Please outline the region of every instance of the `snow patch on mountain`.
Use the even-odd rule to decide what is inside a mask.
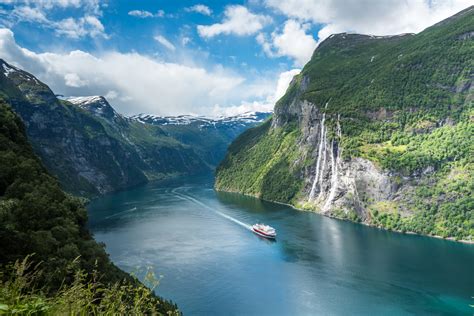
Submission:
[[[17,71],[18,70],[11,66],[10,66],[5,63],[2,63],[2,66],[4,70],[4,75],[8,77],[10,74]]]
[[[209,127],[215,127],[222,124],[240,124],[244,125],[262,122],[272,113],[270,112],[247,112],[238,115],[226,117],[223,116],[219,117],[193,116],[193,115],[165,116],[160,116],[148,114],[141,114],[130,117],[142,123],[157,125],[186,125],[197,124],[200,128]]]
[[[107,101],[104,97],[100,96],[84,96],[80,97],[70,97],[66,98],[66,100],[79,107],[93,114],[103,117],[107,118],[111,118],[117,116],[117,113]]]

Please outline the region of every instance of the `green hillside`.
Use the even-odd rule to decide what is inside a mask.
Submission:
[[[224,161],[217,170],[216,189],[221,190],[236,191],[317,211],[332,216],[358,221],[390,229],[469,240],[474,234],[474,99],[472,83],[474,75],[474,9],[472,7],[415,35],[411,34],[389,37],[379,37],[346,33],[333,35],[320,44],[300,74],[294,78],[284,97],[277,102],[271,123],[246,132],[233,143]],[[320,153],[327,162],[320,173],[321,180],[315,187],[322,200],[309,198]],[[360,184],[360,168],[367,165],[366,160],[371,165],[374,181]],[[318,148],[326,140],[328,149],[318,152]],[[321,124],[326,128],[325,136],[321,137]],[[390,187],[382,194],[383,188],[388,182]],[[375,180],[388,179],[386,184]],[[333,164],[327,157],[335,157]]]
[[[104,312],[109,308],[119,307],[130,311],[136,299],[143,299],[143,312],[156,312],[163,313],[177,309],[174,305],[157,298],[137,281],[111,263],[102,245],[95,241],[87,228],[87,212],[79,200],[64,193],[60,188],[57,180],[48,174],[28,142],[23,124],[18,116],[12,112],[9,106],[4,100],[0,100],[0,304],[0,311],[23,314],[33,314],[50,308],[67,313],[63,309],[73,302],[78,303],[70,311],[87,314],[103,299],[109,300],[110,306],[102,306]],[[16,261],[21,262],[30,254],[29,263],[11,268],[10,264]],[[114,291],[116,296],[110,296]]]
[[[208,171],[209,167],[190,147],[168,136],[157,126],[148,126],[127,118],[115,112],[104,98],[109,116],[100,116],[56,97],[49,87],[30,74],[0,60],[2,67],[10,72],[0,72],[0,96],[11,103],[13,109],[22,119],[25,124],[27,133],[35,151],[49,171],[59,179],[63,188],[74,194],[84,196],[93,196],[127,188],[153,180],[184,174],[195,174]]]

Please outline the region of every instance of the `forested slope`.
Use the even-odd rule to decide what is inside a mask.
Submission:
[[[471,240],[474,233],[474,88],[472,84],[474,76],[474,9],[471,7],[419,33],[385,37],[343,33],[333,35],[320,44],[300,74],[294,78],[285,95],[276,103],[271,123],[246,132],[231,145],[226,158],[217,170],[216,189],[234,191],[292,204],[328,215],[358,221],[390,229]]]
[[[112,264],[102,245],[96,242],[87,228],[87,211],[78,199],[68,195],[61,190],[58,181],[48,173],[34,153],[27,139],[23,123],[4,100],[0,99],[0,274],[0,308],[13,313],[16,309],[25,314],[40,311],[35,308],[48,308],[54,306],[59,310],[67,307],[68,302],[82,299],[83,306],[77,305],[73,311],[88,314],[91,308],[100,302],[102,295],[114,287],[117,296],[109,297],[111,309],[113,304],[122,308],[131,308],[135,299],[133,295],[140,295],[137,299],[143,299],[144,313],[153,311],[163,313],[175,310],[175,306],[154,296],[136,280]],[[20,267],[12,270],[7,266],[16,261],[23,261],[26,256],[30,256],[26,271]],[[59,290],[62,301],[49,301],[51,297],[55,298]],[[91,295],[88,299],[80,295]],[[109,306],[101,306],[105,311]]]

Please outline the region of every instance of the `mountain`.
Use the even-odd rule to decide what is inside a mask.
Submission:
[[[131,117],[141,122],[158,126],[169,136],[176,139],[182,143],[193,147],[200,157],[213,169],[217,166],[224,157],[230,143],[239,135],[248,128],[258,125],[267,119],[272,114],[268,112],[248,112],[239,115],[215,118],[185,115],[179,116],[169,116],[165,117],[149,115],[139,115]]]
[[[300,74],[295,76],[286,93],[277,103],[271,120],[260,126],[247,130],[232,143],[224,160],[217,169],[216,189],[253,195],[264,199],[288,203],[329,216],[361,222],[388,229],[467,240],[472,240],[474,233],[474,99],[472,82],[474,77],[474,6],[419,33],[380,37],[345,33],[332,35],[320,44]]]
[[[104,97],[99,96],[70,98],[63,100],[57,98],[49,87],[30,74],[0,59],[0,96],[9,102],[25,123],[27,133],[35,151],[49,171],[59,179],[63,188],[67,191],[80,196],[93,196],[131,187],[152,180],[208,172],[215,167],[225,154],[225,148],[239,133],[252,124],[248,122],[249,118],[242,118],[243,125],[222,119],[218,127],[225,129],[225,136],[216,130],[210,130],[204,135],[199,134],[204,130],[193,124],[171,127],[152,122],[148,124],[143,119],[129,118],[117,113]],[[223,128],[228,122],[230,127]]]
[[[91,306],[113,310],[114,305],[132,313],[133,303],[148,304],[142,311],[164,314],[170,313],[177,314],[176,306],[160,299],[155,296],[135,279],[119,269],[111,262],[102,245],[96,242],[87,228],[87,212],[79,200],[64,193],[60,188],[58,181],[48,173],[34,152],[26,136],[25,128],[20,118],[11,110],[10,105],[0,97],[0,288],[1,311],[7,314],[44,314],[46,309],[51,314],[69,314],[78,309],[82,311],[76,314],[89,314]],[[16,261],[25,263],[18,263],[12,271],[9,265]],[[106,301],[105,307],[98,305],[100,298]],[[87,291],[96,291],[94,295],[87,297],[80,295],[91,294]],[[112,293],[116,296],[107,297],[106,293]],[[51,297],[59,300],[52,303]],[[29,262],[23,261],[29,255]],[[62,313],[57,310],[62,305]],[[33,292],[33,288],[38,288],[37,292]]]

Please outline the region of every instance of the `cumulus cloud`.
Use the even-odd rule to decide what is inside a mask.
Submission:
[[[290,83],[294,76],[300,73],[301,69],[291,69],[293,70],[286,71],[279,74],[276,84],[271,85],[272,92],[266,98],[262,100],[258,100],[250,102],[243,101],[240,105],[229,106],[223,107],[216,104],[213,108],[211,113],[215,116],[231,116],[236,115],[241,113],[258,111],[263,112],[268,112],[272,111],[275,104],[285,93]]]
[[[128,12],[128,15],[141,18],[153,17],[154,16],[151,12],[144,10],[132,10]]]
[[[73,8],[78,8],[80,7],[90,11],[99,12],[100,10],[100,5],[99,0],[0,0],[0,3],[17,5],[36,6],[36,7],[50,10],[51,9],[58,8],[63,9],[72,7]]]
[[[288,87],[293,78],[300,73],[301,69],[294,69],[280,73],[274,95],[272,96],[271,103],[275,103],[285,94]]]
[[[163,36],[161,35],[156,35],[154,38],[154,39],[166,48],[172,51],[175,51],[176,48],[175,47],[170,41]]]
[[[256,82],[247,80],[243,77],[221,67],[208,68],[165,62],[146,56],[135,53],[122,53],[111,51],[96,55],[78,50],[67,53],[55,53],[51,52],[39,53],[28,50],[18,45],[11,30],[7,29],[0,29],[0,56],[9,62],[33,74],[51,87],[54,92],[68,96],[107,95],[120,113],[128,114],[149,113],[166,115],[187,114],[210,114],[215,104],[219,104],[223,114],[228,106],[250,104],[255,100],[267,101],[255,105],[252,109],[272,109],[275,92],[276,82],[272,80]]]
[[[202,4],[197,4],[195,5],[194,5],[185,9],[185,11],[190,12],[194,12],[209,16],[212,14],[212,10],[207,6]]]
[[[289,20],[285,22],[282,32],[275,31],[271,34],[271,38],[267,39],[264,34],[260,33],[257,37],[257,42],[261,44],[263,49],[267,56],[274,57],[286,56],[293,59],[295,66],[303,66],[310,58],[317,45],[317,43],[313,36],[306,33],[310,26],[310,25],[306,23],[302,24],[294,20]]]
[[[12,12],[13,17],[14,16],[20,21],[36,22],[43,23],[49,23],[49,21],[46,17],[42,10],[41,10],[37,8],[26,6],[20,6],[15,8]]]
[[[67,73],[64,77],[65,83],[67,86],[76,88],[85,86],[88,82],[86,80],[82,80],[76,73]]]
[[[52,29],[56,34],[76,39],[87,36],[94,37],[101,36],[106,38],[105,29],[99,18],[102,13],[100,7],[98,0],[15,0],[7,1],[3,0],[3,2],[10,6],[11,14],[7,15],[3,22],[7,25],[12,25],[23,22],[35,23],[44,28]],[[71,7],[81,9],[84,15],[81,17],[70,17],[59,19],[50,19],[50,10],[64,10]]]
[[[317,0],[265,0],[268,6],[292,18],[324,25],[318,34],[318,39],[322,40],[331,34],[337,32],[353,32],[378,35],[390,35],[402,33],[419,32],[425,28],[446,18],[471,5],[473,0],[449,0],[443,1],[421,0],[406,1],[394,0]]]
[[[96,37],[101,36],[107,37],[104,31],[106,30],[98,18],[94,16],[85,16],[77,19],[73,18],[67,18],[62,20],[58,22],[52,22],[51,26],[54,28],[55,33],[76,39],[86,36]]]
[[[140,18],[147,18],[160,17],[164,17],[165,13],[163,10],[159,10],[155,13],[149,12],[151,11],[141,10],[132,10],[128,12],[128,15]]]
[[[256,33],[272,21],[272,19],[268,16],[255,14],[249,11],[245,6],[237,5],[230,5],[232,6],[227,6],[224,12],[224,18],[221,23],[218,23],[210,25],[198,25],[197,29],[200,36],[204,38],[210,38],[222,34],[233,34],[239,36],[251,35]]]

